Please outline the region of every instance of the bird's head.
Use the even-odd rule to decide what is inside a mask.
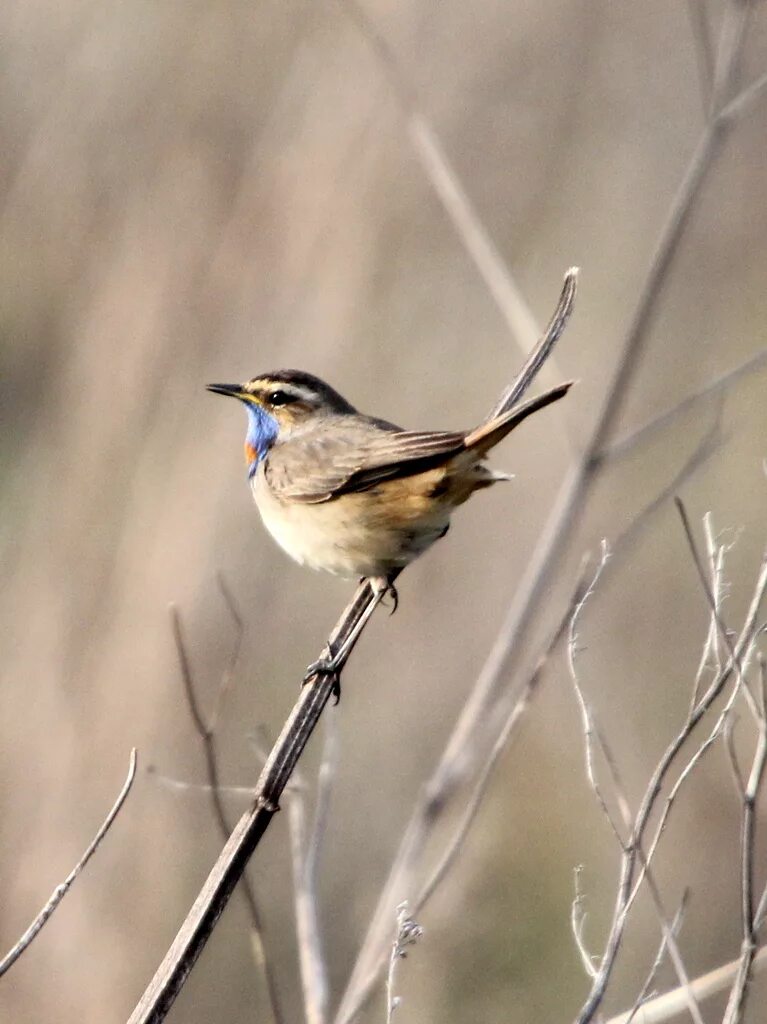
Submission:
[[[284,439],[295,430],[308,426],[322,416],[355,413],[354,407],[332,388],[317,377],[301,371],[281,370],[260,375],[242,384],[207,384],[208,391],[239,399],[244,404],[248,415],[248,429],[245,442],[245,455],[250,477],[254,475],[260,463],[278,438]]]

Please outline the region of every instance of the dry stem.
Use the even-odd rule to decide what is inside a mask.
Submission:
[[[203,746],[212,809],[221,836],[226,841],[231,831],[222,798],[215,731],[222,713],[226,697],[231,687],[234,670],[241,648],[245,625],[232,596],[220,575],[217,581],[235,626],[235,639],[229,657],[220,678],[213,712],[207,723],[199,701],[183,634],[179,612],[175,606],[170,607],[171,625],[185,697],[191,720]],[[275,1024],[282,1024],[283,1019],[274,970],[267,952],[262,917],[255,891],[247,875],[243,873],[241,887],[251,921],[251,945],[257,965],[263,973],[271,1013]]]
[[[119,813],[129,793],[135,778],[137,762],[137,753],[135,747],[131,752],[127,777],[116,800],[101,826],[86,849],[82,856],[65,880],[57,886],[44,906],[20,938],[0,961],[0,976],[6,973],[26,950],[53,914],[72,885],[94,854]]]
[[[383,597],[383,591],[375,593],[367,581],[363,581],[335,628],[325,647],[322,657],[335,662],[335,673],[314,674],[306,684],[267,760],[256,788],[254,808],[240,818],[174,941],[129,1020],[129,1024],[157,1024],[164,1019],[214,928],[252,853],[279,807],[279,800],[334,688],[338,686],[341,671],[372,612]],[[575,292],[575,271],[570,271],[566,276],[555,319],[549,330],[540,340],[535,350],[550,353],[570,314]],[[520,373],[525,383],[516,390],[523,392],[531,383],[540,365],[540,361],[530,369],[534,354]]]

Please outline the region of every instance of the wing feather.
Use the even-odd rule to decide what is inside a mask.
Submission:
[[[287,443],[277,443],[270,452],[265,467],[267,482],[277,497],[284,500],[312,503],[326,502],[345,493],[367,490],[384,481],[412,475],[441,464],[464,449],[464,434],[459,432],[429,432],[407,431],[372,420],[348,419],[344,417],[334,421],[331,429],[319,429],[309,432],[303,437],[293,435]]]

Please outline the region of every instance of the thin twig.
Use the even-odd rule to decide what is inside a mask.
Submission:
[[[586,946],[583,934],[583,930],[587,916],[584,906],[585,898],[580,883],[580,879],[582,872],[582,866],[578,865],[574,870],[574,882],[575,894],[571,904],[571,929],[581,961],[587,976],[593,979],[596,975],[595,959]]]
[[[668,922],[659,890],[653,875],[645,862],[645,876],[667,948],[669,957],[674,968],[681,989],[685,998],[686,1005],[694,1024],[704,1024],[698,1001],[692,988],[691,981],[681,955],[673,924]]]
[[[660,893],[641,848],[641,842],[631,847],[622,839],[620,830],[613,817],[596,775],[595,762],[595,745],[599,747],[610,774],[612,787],[625,829],[632,833],[633,822],[628,800],[620,778],[617,763],[605,738],[595,724],[581,687],[576,667],[577,628],[585,607],[594,593],[609,558],[608,545],[603,540],[601,558],[589,587],[573,613],[569,632],[568,657],[571,678],[581,712],[586,760],[586,770],[588,783],[604,816],[611,828],[620,846],[623,865],[636,855],[642,863],[645,879],[650,890],[667,949],[680,982],[688,992],[688,1007],[695,1024],[703,1024],[701,1014],[693,996],[689,992],[689,980],[672,927],[667,918]],[[596,981],[598,973],[589,957],[589,976]],[[583,955],[580,933],[574,928],[579,949]]]
[[[742,774],[740,768],[734,744],[734,730],[737,720],[729,715],[722,729],[722,734],[729,767],[737,795],[742,802],[745,797],[745,786]]]
[[[581,458],[568,473],[483,668],[448,741],[439,762],[416,804],[396,855],[336,1015],[335,1024],[349,1024],[371,992],[387,947],[388,921],[399,894],[408,889],[409,874],[420,855],[433,822],[470,768],[474,738],[495,702],[500,684],[519,660],[527,634],[545,598],[555,568],[581,518],[592,485],[600,466],[599,453],[604,449],[618,421],[624,401],[647,340],[650,320],[666,274],[684,231],[691,210],[720,142],[720,129],[708,131],[701,140],[676,195],[653,256],[643,288],[618,361],[606,389],[606,397]]]
[[[690,734],[720,694],[735,671],[735,663],[743,664],[758,635],[757,616],[767,588],[767,557],[762,562],[751,602],[740,634],[734,646],[734,656],[729,657],[679,732],[667,747],[651,777],[635,819],[632,838],[622,863],[612,922],[603,954],[598,976],[577,1019],[579,1024],[592,1020],[603,998],[621,943],[629,911],[642,878],[641,872],[638,883],[634,884],[634,872],[640,859],[639,854],[646,830],[668,774]],[[655,841],[641,866],[645,871],[653,856],[660,834],[660,826]]]
[[[170,790],[182,793],[210,796],[213,787],[208,783],[196,783],[174,777],[162,772],[155,765],[149,765],[145,770],[146,774],[150,775],[163,786]],[[242,786],[222,785],[218,787],[218,792],[223,796],[230,796],[251,799],[253,795],[253,786]]]
[[[700,761],[723,732],[730,717],[739,692],[739,684],[737,680],[731,692],[708,735],[699,745],[679,775],[676,781],[669,791],[662,810],[659,816],[646,858],[648,864],[653,860],[672,808],[681,789],[691,776]],[[721,693],[726,683],[719,686],[725,671],[732,675],[732,663],[723,670],[722,675],[716,677],[707,692],[706,702],[706,710]],[[698,705],[693,716],[688,717],[685,727],[674,742],[684,742],[704,714]],[[760,630],[755,629],[750,641],[743,649],[742,666],[747,669]],[[626,912],[632,906],[643,881],[642,869],[626,904]],[[712,687],[716,688],[715,694],[712,698]]]
[[[279,800],[333,690],[339,675],[355,644],[347,646],[349,635],[358,638],[357,624],[382,597],[382,592],[375,593],[367,581],[360,584],[352,600],[341,616],[326,645],[331,654],[344,647],[346,652],[335,673],[314,674],[302,688],[300,695],[277,740],[263,769],[255,790],[253,807],[240,818],[167,953],[129,1020],[129,1024],[158,1024],[163,1021],[209,937],[246,867],[250,857],[279,807]]]
[[[293,867],[294,899],[296,914],[296,925],[300,972],[304,1001],[304,1007],[307,1024],[326,1024],[328,1004],[328,985],[317,911],[316,893],[311,885],[306,866],[307,839],[306,834],[306,815],[304,799],[304,786],[296,771],[285,793],[289,796],[288,810],[291,856]]]
[[[320,854],[327,827],[332,793],[338,762],[338,714],[331,708],[325,716],[325,733],[322,756],[317,776],[317,785],[314,817],[306,848],[305,863],[305,871],[308,884],[312,890],[316,890]]]
[[[80,859],[64,881],[57,886],[44,906],[20,938],[0,961],[0,976],[6,973],[26,950],[53,914],[64,897],[96,851],[121,809],[129,793],[135,779],[137,763],[137,750],[133,748],[130,755],[127,777],[111,809]]]
[[[287,790],[290,796],[289,817],[294,883],[294,895],[299,963],[307,1024],[325,1024],[328,1013],[329,988],[327,967],[323,949],[318,909],[317,878],[320,851],[326,829],[338,753],[337,716],[332,709],[325,716],[325,733],[322,756],[317,778],[316,806],[311,830],[307,838],[304,798],[306,787],[297,767]]]
[[[419,916],[456,861],[478,812],[501,754],[506,750],[536,690],[548,661],[562,638],[574,606],[583,590],[582,579],[575,590],[572,600],[556,629],[552,631],[551,637],[534,670],[512,706],[496,739],[492,746],[476,779],[471,793],[458,823],[439,860],[421,890],[415,902],[415,914]]]
[[[763,720],[767,722],[767,663],[761,652],[758,656],[758,661],[760,681],[760,688],[763,716]],[[754,930],[758,933],[762,928],[767,917],[767,881],[763,888],[754,916]]]
[[[239,659],[245,632],[244,619],[231,590],[222,573],[218,572],[217,577],[217,585],[235,627],[235,638],[227,661],[222,672],[217,692],[215,704],[209,720],[209,731],[214,734],[223,711],[225,702],[231,690],[235,669]]]
[[[715,59],[713,79],[708,117],[713,120],[721,113],[728,101],[730,92],[738,70],[738,62],[735,58],[742,52],[747,23],[750,17],[754,0],[731,0],[725,5]]]
[[[668,921],[659,888],[650,867],[649,859],[645,857],[641,842],[636,844],[636,853],[641,864],[643,876],[649,889],[668,954],[685,995],[688,1010],[695,1024],[704,1024],[698,1003],[690,986],[690,980],[676,938],[674,923]],[[617,762],[603,734],[598,729],[596,733],[605,762],[609,769],[617,803],[622,815],[624,826],[628,829],[632,828],[632,820],[627,797],[619,774]],[[627,857],[628,851],[624,848],[623,857]],[[686,901],[686,894],[682,906]]]
[[[637,535],[641,533],[650,517],[676,495],[681,487],[695,474],[720,447],[721,436],[718,416],[703,435],[693,451],[670,480],[634,517],[631,521],[613,541],[613,550],[625,551]]]
[[[712,669],[715,673],[721,671],[721,659],[717,621],[723,597],[723,580],[724,558],[728,548],[724,545],[718,545],[715,537],[711,514],[707,512],[703,517],[704,533],[710,578],[710,587],[714,605],[711,611],[709,626],[694,680],[691,696],[689,714],[693,711],[699,698],[701,685],[706,671]]]
[[[577,628],[585,607],[595,591],[602,574],[610,557],[610,553],[607,543],[604,539],[601,544],[601,556],[593,577],[586,591],[574,610],[570,623],[567,649],[569,673],[578,704],[583,729],[586,773],[589,785],[622,850],[625,850],[625,842],[609,808],[596,776],[594,753],[595,741],[595,729],[591,711],[584,697],[580,684],[576,667],[577,643]]]
[[[714,69],[714,57],[710,29],[704,0],[687,0],[688,13],[692,31],[704,113],[709,109],[712,88]]]
[[[675,196],[659,238],[612,376],[607,384],[604,402],[582,455],[565,480],[484,667],[450,737],[439,762],[414,808],[339,1007],[335,1024],[349,1024],[371,991],[371,979],[377,975],[382,950],[386,947],[390,915],[398,893],[405,891],[414,866],[422,851],[429,828],[471,766],[475,736],[496,699],[501,684],[521,656],[529,629],[549,592],[549,583],[571,536],[579,524],[599,465],[599,453],[605,449],[617,424],[627,394],[647,342],[650,323],[670,267],[703,184],[724,139],[730,120],[712,120],[704,130]],[[584,1010],[593,1017],[590,997]],[[734,63],[740,52],[734,50],[730,58]],[[608,973],[613,964],[606,962]]]
[[[703,560],[698,550],[693,531],[682,499],[676,496],[674,500],[681,519],[692,557],[719,633],[730,656],[734,661],[735,668],[741,690],[754,716],[758,718],[758,710],[753,696],[748,685],[740,660],[736,658],[731,636],[719,613],[717,600],[713,592],[708,578]]]
[[[415,904],[415,913],[420,914],[448,873],[459,853],[480,807],[496,764],[520,723],[538,686],[548,659],[563,636],[575,605],[582,595],[585,584],[584,570],[580,573],[578,583],[557,627],[553,631],[538,662],[522,689],[508,705],[501,729],[478,774],[464,810],[442,855],[421,889]],[[435,793],[429,805],[429,814],[423,823],[411,820],[400,847],[397,860],[392,867],[388,884],[393,886],[396,879],[402,882],[402,892],[412,888],[407,865],[415,857],[414,851],[421,848],[430,827],[440,814],[444,804],[439,794]],[[358,1006],[364,1005],[373,993],[380,973],[388,961],[388,952],[385,946],[379,958],[356,990],[355,998]],[[335,1021],[340,1019],[342,1007],[338,1010]]]
[[[180,615],[174,604],[170,606],[171,625],[185,697],[190,716],[203,747],[212,809],[221,836],[226,841],[231,830],[222,798],[215,731],[232,678],[242,644],[243,622],[232,596],[220,575],[218,581],[221,592],[235,625],[235,641],[220,680],[214,710],[207,723],[197,694],[181,624]],[[256,963],[264,978],[270,1010],[275,1024],[283,1024],[284,1020],[273,966],[268,954],[264,934],[263,918],[255,891],[247,875],[243,874],[241,881],[241,890],[249,912],[251,924],[251,945]]]
[[[732,121],[737,120],[745,114],[754,103],[758,101],[767,89],[767,72],[754,81],[751,85],[745,87],[737,97],[723,109],[721,116],[723,120]]]
[[[748,780],[742,790],[741,864],[742,941],[739,967],[730,993],[722,1024],[738,1024],[743,1018],[755,959],[758,947],[758,909],[755,905],[754,888],[755,851],[756,839],[755,829],[756,807],[767,764],[767,721],[763,714],[758,723],[758,739]],[[763,683],[763,672],[759,672]]]
[[[391,88],[406,115],[408,134],[426,178],[440,200],[466,250],[470,256],[510,331],[524,353],[530,352],[536,343],[540,332],[535,319],[512,275],[506,262],[490,237],[449,160],[434,129],[419,108],[415,91],[397,60],[389,44],[357,0],[342,0],[341,5],[375,53]]]
[[[632,1024],[640,1010],[645,1006],[650,996],[651,989],[665,958],[667,949],[667,937],[664,931],[655,958],[644,983],[638,994],[634,1004],[628,1014],[626,1024]],[[676,936],[681,926],[688,898],[688,892],[685,891],[679,908],[671,924],[671,934]],[[693,982],[685,986],[679,986],[688,994]]]
[[[384,596],[382,590],[374,591],[368,581],[363,581],[335,627],[322,652],[323,660],[332,662],[335,670],[315,673],[304,684],[300,696],[274,745],[256,786],[254,807],[239,820],[174,941],[129,1020],[129,1024],[159,1024],[165,1017],[214,928],[246,866],[251,855],[279,807],[279,800],[331,694],[340,687],[340,674],[361,634],[362,628]]]
[[[664,1024],[682,1012],[687,1006],[686,1000],[687,996],[682,985],[672,990],[644,1003],[638,1011],[634,1009],[610,1018],[606,1024],[650,1024]],[[735,960],[719,967],[691,981],[688,988],[699,1003],[722,992],[730,983],[737,973],[741,960]],[[754,957],[752,974],[767,969],[767,947],[762,947]]]
[[[760,725],[757,746],[744,796],[742,832],[742,878],[743,900],[743,919],[744,939],[755,942],[756,912],[754,901],[755,834],[756,830],[756,807],[765,776],[765,768],[767,764],[767,724],[763,719]]]
[[[767,365],[767,349],[764,349],[743,363],[717,378],[693,394],[688,396],[670,409],[649,421],[622,438],[610,444],[596,457],[602,465],[620,459],[671,425],[686,412],[701,400],[722,393],[734,383]]]

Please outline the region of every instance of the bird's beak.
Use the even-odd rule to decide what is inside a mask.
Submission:
[[[252,397],[243,391],[242,385],[236,384],[228,384],[216,383],[205,385],[208,391],[230,397],[235,397],[244,401],[252,399]]]

